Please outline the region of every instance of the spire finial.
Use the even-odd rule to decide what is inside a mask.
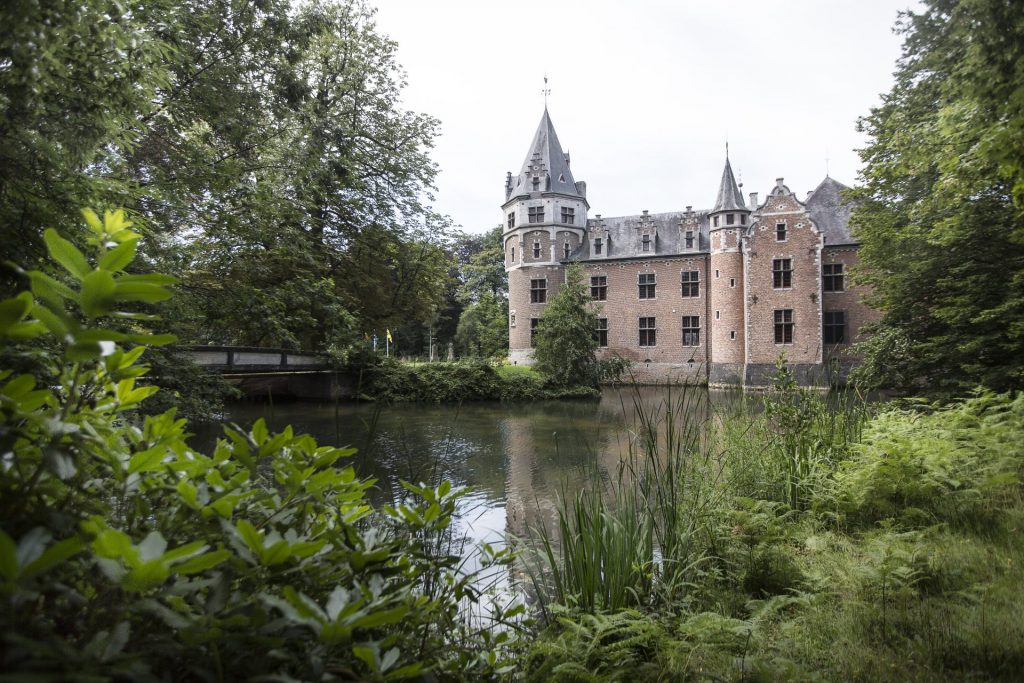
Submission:
[[[725,144],[726,157],[727,161],[729,158],[729,143],[727,138]]]
[[[544,76],[544,82],[545,86],[542,92],[544,99],[544,107],[547,111],[547,99],[549,94],[550,96],[551,90],[547,87],[548,81],[548,77],[546,73]]]
[[[828,155],[828,151],[826,148],[825,164],[826,162],[826,178],[830,178],[829,162],[830,160]]]

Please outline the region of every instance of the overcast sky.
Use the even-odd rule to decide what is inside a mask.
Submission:
[[[544,74],[549,78],[548,108],[563,148],[571,154],[574,177],[587,182],[591,217],[712,207],[728,141],[733,168],[742,177],[744,195],[756,191],[763,198],[780,175],[800,199],[826,176],[826,157],[830,176],[848,185],[856,182],[863,136],[855,131],[857,117],[867,114],[890,87],[901,40],[891,32],[899,10],[918,6],[910,0],[779,0],[775,2],[663,0],[522,0],[500,3],[489,0],[371,0],[378,8],[378,29],[399,43],[398,58],[408,75],[404,106],[439,118],[443,130],[432,155],[440,168],[435,207],[469,232],[483,232],[500,222],[506,170],[518,173],[543,111]]]

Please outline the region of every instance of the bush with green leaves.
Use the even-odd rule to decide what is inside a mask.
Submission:
[[[0,667],[5,678],[24,680],[332,680],[393,680],[426,676],[476,680],[493,676],[508,665],[503,644],[513,632],[470,623],[460,616],[459,601],[480,599],[473,577],[458,571],[460,559],[437,540],[448,534],[461,488],[407,484],[405,498],[379,510],[364,496],[372,481],[361,481],[345,460],[354,450],[321,445],[289,429],[271,435],[261,419],[248,430],[231,426],[210,453],[189,447],[185,422],[171,411],[142,418],[136,409],[157,387],[136,385],[147,369],[138,363],[147,345],[169,343],[172,338],[109,329],[110,319],[140,324],[151,316],[131,311],[130,304],[168,299],[173,277],[126,274],[139,239],[119,211],[100,217],[86,211],[92,260],[51,229],[44,234],[50,255],[66,272],[55,276],[36,271],[25,273],[32,290],[0,302],[0,338],[5,346],[55,340],[60,352],[51,359],[59,380],[41,386],[32,375],[0,371]],[[509,553],[484,547],[484,565],[508,563]],[[491,611],[498,623],[516,614],[515,609]]]

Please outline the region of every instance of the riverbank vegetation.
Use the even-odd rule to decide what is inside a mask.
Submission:
[[[677,395],[646,414],[638,405],[634,451],[610,483],[563,496],[554,529],[540,528],[529,561],[544,627],[525,648],[522,678],[529,681],[792,680],[1014,680],[1024,664],[1022,530],[1024,519],[1024,395],[982,393],[942,409],[923,403],[871,411],[862,404],[840,405],[790,387],[783,373],[760,413],[706,410],[703,420],[686,419],[697,393]]]

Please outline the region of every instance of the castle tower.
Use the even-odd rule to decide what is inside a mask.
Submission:
[[[564,263],[580,246],[585,236],[588,208],[585,183],[575,181],[571,172],[569,155],[563,152],[546,107],[518,175],[506,174],[505,201],[502,205],[503,239],[506,272],[509,278],[509,359],[517,363],[532,363],[532,332],[543,313],[547,302],[556,294],[564,278]]]
[[[742,385],[745,363],[744,292],[743,237],[748,227],[750,210],[745,204],[733,174],[727,153],[715,206],[708,214],[710,239],[709,293],[710,299],[708,329],[711,342],[709,369],[709,385]]]

